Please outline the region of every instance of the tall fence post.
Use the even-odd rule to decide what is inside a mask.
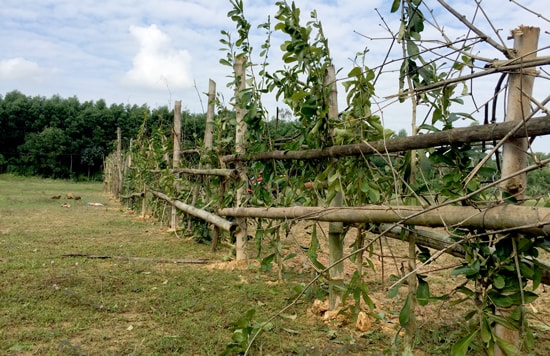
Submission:
[[[525,120],[531,112],[530,105],[536,71],[532,68],[526,68],[510,74],[508,84],[508,101],[505,121]],[[510,139],[503,144],[502,178],[508,176],[526,167],[528,155],[528,138]],[[521,26],[512,31],[515,54],[519,62],[536,57],[540,28]],[[524,173],[504,181],[500,186],[504,200],[510,200],[514,202],[520,202],[524,199],[527,186],[527,177]],[[519,346],[520,336],[519,331],[507,329],[504,325],[497,323],[495,327],[495,335],[508,343]],[[507,355],[496,343],[495,348],[495,356]],[[507,317],[510,311],[499,307],[496,312]],[[518,242],[522,235],[516,235],[512,237]]]
[[[114,184],[115,191],[113,192],[116,199],[118,199],[122,190],[123,180],[123,173],[122,150],[122,143],[121,128],[117,126],[117,140],[116,163],[116,178],[117,180],[115,186]]]
[[[332,267],[329,271],[330,280],[329,289],[329,309],[334,310],[339,306],[342,300],[342,296],[344,275],[344,266],[343,262],[339,262]],[[343,239],[343,222],[331,222],[329,225],[329,264],[332,265],[344,256]],[[335,68],[332,65],[328,67],[324,80],[324,85],[330,87],[330,91],[328,99],[328,111],[329,119],[338,119],[338,107]],[[330,203],[330,207],[341,207],[343,203],[343,194],[340,188],[328,188],[331,189],[338,189]],[[333,168],[333,173],[336,173],[337,168]],[[333,159],[334,164],[337,160]]]
[[[174,113],[173,130],[172,136],[173,142],[173,168],[175,169],[179,168],[181,159],[181,101],[175,101]],[[170,229],[177,230],[178,222],[177,209],[174,205],[171,208]],[[177,194],[181,191],[181,186],[179,181],[180,175],[178,172],[174,172],[174,187]]]
[[[209,80],[208,101],[208,105],[206,119],[204,138],[204,145],[207,150],[211,150],[213,146],[213,135],[214,127],[215,109],[215,105],[216,83],[211,79]]]
[[[245,67],[246,57],[241,55],[235,59],[234,70],[237,82],[237,86],[235,90],[236,112],[236,124],[235,147],[236,154],[246,154],[246,146],[245,137],[247,129],[247,125],[244,119],[246,112],[244,105],[241,98],[242,94],[246,87],[246,74]],[[236,234],[236,241],[235,245],[236,251],[236,260],[246,260],[247,223],[245,218],[237,218],[236,221],[239,228]],[[246,199],[248,178],[245,163],[241,161],[236,163],[236,168],[239,173],[240,181],[240,185],[236,193],[236,203],[237,207],[243,206]]]
[[[216,83],[211,79],[209,79],[208,102],[204,138],[204,143],[205,149],[208,155],[210,155],[213,148],[213,139],[214,125],[215,111],[216,101],[215,103],[216,95]],[[216,251],[218,245],[220,233],[220,229],[217,225],[213,227],[212,245],[211,247],[212,251]],[[220,200],[218,200],[218,204],[217,209],[221,208],[221,201],[223,198],[224,186],[223,182],[224,178],[220,177],[221,182],[219,194],[221,195]],[[209,182],[203,186],[207,187],[210,186]],[[210,168],[210,164],[208,164],[207,168]]]

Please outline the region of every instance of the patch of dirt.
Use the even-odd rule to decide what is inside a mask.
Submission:
[[[399,278],[403,277],[407,271],[408,255],[408,243],[387,237],[375,241],[375,235],[368,235],[365,240],[365,245],[372,244],[372,248],[363,256],[363,277],[369,288],[369,295],[375,306],[372,311],[362,302],[356,320],[352,320],[350,311],[342,313],[342,306],[333,312],[329,310],[327,300],[314,300],[307,311],[307,316],[314,323],[322,323],[330,327],[345,328],[359,335],[376,331],[393,338],[398,332],[403,337],[403,332],[399,326],[399,314],[407,294],[406,283],[402,286],[395,298],[388,298],[389,287]],[[453,304],[464,295],[451,294],[450,300],[442,302],[431,302],[425,306],[416,306],[416,320],[419,328],[426,328],[431,331],[435,325],[453,325],[464,324],[464,317],[474,306],[468,303]],[[287,237],[281,240],[283,257],[293,253],[297,255],[293,258],[283,261],[283,268],[298,273],[310,273],[314,277],[316,269],[311,263],[306,255],[311,239],[312,222],[300,222],[292,228]],[[444,253],[434,261],[420,269],[420,274],[427,276],[431,296],[439,296],[451,293],[453,289],[465,281],[463,277],[450,275],[451,271],[461,263],[461,259]],[[540,297],[533,303],[527,306],[530,323],[538,337],[550,341],[550,298],[543,285],[536,290]],[[328,223],[319,223],[317,233],[320,245],[317,255],[318,261],[328,267]],[[357,228],[350,228],[345,236],[344,245],[344,255],[349,254],[353,251],[357,233]],[[358,266],[347,258],[344,262],[344,278],[349,281]],[[236,269],[232,263],[226,263],[226,269]],[[349,300],[344,307],[348,307],[354,302]],[[277,271],[278,265],[274,263],[273,270]],[[550,256],[542,256],[542,259],[549,260]],[[267,246],[266,253],[272,253]]]

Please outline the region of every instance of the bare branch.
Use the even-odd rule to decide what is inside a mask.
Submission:
[[[465,16],[456,11],[454,8],[449,5],[443,0],[438,0],[439,3],[459,20],[470,29],[489,44],[504,54],[506,58],[514,58],[513,50],[505,47],[499,44],[469,21],[467,20]]]
[[[550,55],[545,57],[538,57],[532,60],[524,59],[522,63],[500,65],[500,61],[495,62],[494,66],[487,66],[485,70],[460,77],[452,78],[448,80],[438,82],[411,90],[402,93],[396,94],[386,97],[386,99],[401,97],[406,94],[413,95],[446,86],[451,84],[469,80],[491,74],[501,72],[505,72],[537,66],[550,64]]]
[[[550,20],[545,17],[541,14],[534,11],[526,7],[514,0],[508,0],[523,9],[533,14],[539,18],[540,18],[548,22],[550,22]]]

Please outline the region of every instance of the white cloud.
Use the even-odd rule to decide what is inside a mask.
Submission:
[[[39,80],[44,77],[44,75],[50,72],[50,70],[42,69],[36,62],[30,61],[24,58],[20,57],[13,58],[4,60],[0,60],[0,79],[5,80],[9,80],[30,79]]]
[[[130,33],[139,43],[139,51],[133,59],[133,67],[125,74],[124,81],[126,85],[136,86],[148,89],[160,90],[188,88],[193,86],[193,79],[190,74],[191,56],[187,50],[179,50],[173,46],[170,38],[154,24],[148,27],[130,26]]]

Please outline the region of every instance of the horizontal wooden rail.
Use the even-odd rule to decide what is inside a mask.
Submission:
[[[202,175],[217,176],[221,176],[233,179],[239,178],[237,170],[233,169],[204,169],[182,168],[176,169],[169,169],[168,171],[172,173],[180,173],[192,175]],[[161,173],[167,170],[153,169],[148,172],[155,173]]]
[[[455,145],[485,141],[500,140],[516,127],[517,122],[506,122],[496,124],[467,127],[454,129],[408,137],[399,137],[386,140],[328,147],[321,149],[314,149],[295,151],[286,151],[278,150],[247,155],[239,155],[235,154],[223,156],[222,160],[227,163],[239,161],[258,161],[271,159],[286,160],[304,160],[375,154],[397,152],[449,145]],[[514,133],[510,138],[530,137],[550,134],[550,116],[533,118],[526,122],[524,126]]]
[[[520,206],[504,204],[484,209],[468,206],[445,206],[425,211],[421,206],[393,206],[371,205],[359,207],[326,208],[320,207],[303,207],[261,208],[257,207],[225,208],[218,211],[218,215],[225,216],[257,218],[315,220],[320,221],[354,223],[404,223],[416,225],[438,227],[444,226],[448,227],[457,226],[469,228],[481,228],[498,231],[504,230],[515,231],[538,236],[550,236],[550,208]]]
[[[235,169],[203,169],[183,168],[178,169],[174,169],[173,171],[179,173],[197,175],[223,176],[228,178],[237,179],[239,178],[238,171]]]

